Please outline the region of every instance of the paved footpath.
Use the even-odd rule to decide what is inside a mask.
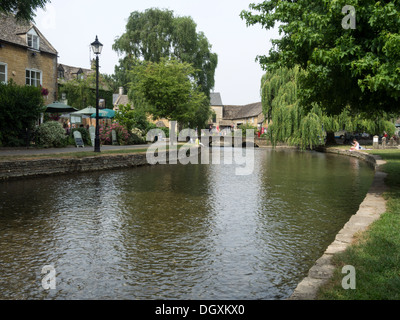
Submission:
[[[88,146],[78,148],[76,147],[71,146],[63,148],[45,148],[41,149],[31,148],[0,148],[0,156],[30,155],[55,154],[63,153],[80,152],[87,152],[94,151],[94,147]],[[142,149],[146,148],[150,146],[149,144],[143,144],[141,145],[133,145],[117,146],[107,145],[101,146],[101,151],[117,150]]]

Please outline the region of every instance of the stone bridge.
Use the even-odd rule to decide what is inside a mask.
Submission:
[[[208,146],[213,147],[239,147],[237,146],[244,147],[253,147],[257,148],[264,145],[268,145],[265,139],[256,138],[256,136],[253,140],[244,137],[240,138],[235,138],[231,136],[209,136],[209,137],[201,137],[201,141],[204,145],[204,141],[207,141],[207,138],[208,138]],[[235,140],[237,139],[238,141]]]

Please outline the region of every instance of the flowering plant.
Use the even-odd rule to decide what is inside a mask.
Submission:
[[[128,144],[127,143],[129,138],[129,134],[127,130],[121,125],[118,123],[114,123],[110,126],[100,126],[99,131],[99,132],[101,143],[105,145],[112,144],[112,133],[113,129],[116,132],[117,142],[122,145]]]
[[[106,145],[111,144],[111,131],[110,127],[106,126],[100,126],[99,131],[99,135],[101,143],[101,144]]]
[[[50,114],[49,117],[50,120],[57,121],[60,119],[61,115],[62,114],[56,113],[52,114]]]
[[[49,93],[48,89],[41,87],[41,93],[43,96],[47,96]]]

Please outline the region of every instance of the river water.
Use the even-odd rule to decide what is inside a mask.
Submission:
[[[235,165],[224,164],[172,165],[149,166],[130,169],[32,179],[0,183],[0,299],[240,299],[245,300],[268,299],[286,299],[333,240],[336,234],[357,210],[372,182],[373,171],[367,164],[354,158],[321,153],[290,150],[255,149],[254,173],[249,175],[235,175]],[[49,273],[42,271],[44,265],[53,268]],[[45,289],[50,283],[55,285],[55,289]],[[55,277],[48,280],[53,271]]]

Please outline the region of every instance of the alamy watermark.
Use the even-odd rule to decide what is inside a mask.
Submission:
[[[345,265],[342,269],[342,274],[347,274],[343,277],[342,281],[342,285],[343,289],[347,290],[350,289],[356,289],[356,274],[355,267],[350,265]]]
[[[41,272],[44,276],[42,279],[42,285],[43,289],[47,290],[52,289],[56,289],[56,269],[51,265],[47,265],[43,267]]]
[[[355,6],[347,5],[342,8],[342,14],[347,14],[342,20],[342,28],[347,30],[348,29],[356,29],[356,11],[354,7]]]
[[[227,164],[236,166],[235,171],[235,175],[249,175],[253,173],[254,169],[254,129],[247,129],[245,138],[242,134],[242,130],[234,130],[226,129],[213,135],[208,129],[201,129],[201,136],[199,137],[196,130],[192,129],[183,129],[177,134],[175,130],[176,122],[171,122],[171,128],[169,132],[168,143],[163,130],[159,129],[153,129],[148,132],[147,137],[147,141],[151,142],[157,139],[147,150],[146,157],[149,164],[183,164],[210,164],[211,157],[211,164]],[[214,145],[224,145],[223,152],[212,152],[209,144]],[[178,142],[187,142],[181,146],[178,150]],[[168,147],[168,160],[165,151]],[[247,148],[243,148],[243,143],[247,144]],[[199,155],[199,148],[201,150]]]

